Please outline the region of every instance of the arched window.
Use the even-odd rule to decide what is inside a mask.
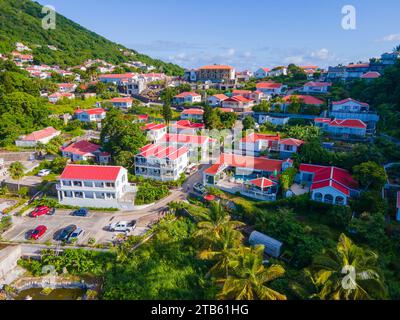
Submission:
[[[324,198],[324,202],[329,204],[333,204],[333,200],[334,200],[332,195],[328,194],[326,194]]]
[[[337,196],[335,200],[335,204],[338,205],[343,205],[345,204],[345,200],[344,197],[340,196]]]
[[[323,197],[321,193],[315,193],[314,196],[314,200],[317,201],[321,202]]]

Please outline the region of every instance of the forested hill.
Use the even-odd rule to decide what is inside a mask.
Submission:
[[[140,61],[156,67],[159,71],[163,71],[168,74],[182,74],[183,70],[179,66],[154,59],[133,50],[128,50],[135,54],[128,57],[123,53],[128,49],[90,31],[61,15],[57,14],[56,25],[56,30],[46,30],[42,28],[42,19],[45,15],[42,12],[42,5],[30,0],[0,0],[0,53],[7,53],[12,51],[15,47],[15,42],[22,42],[30,47],[33,51],[35,62],[42,63],[50,65],[57,64],[61,66],[73,66],[78,65],[89,59],[102,59],[115,64],[131,60]],[[48,44],[57,47],[57,51],[49,49]]]

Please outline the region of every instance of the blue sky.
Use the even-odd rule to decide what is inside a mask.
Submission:
[[[109,39],[156,58],[176,63],[184,67],[195,67],[213,63],[230,64],[238,68],[255,70],[259,67],[271,67],[292,62],[300,65],[315,64],[323,67],[340,63],[357,62],[390,50],[396,45],[400,44],[400,21],[398,17],[400,10],[400,1],[396,0],[280,0],[123,0],[38,0],[42,5],[53,5],[58,12]],[[353,5],[356,10],[356,30],[344,30],[341,25],[343,16],[341,8],[345,5]]]

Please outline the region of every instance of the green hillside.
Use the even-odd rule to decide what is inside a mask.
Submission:
[[[135,54],[128,57],[122,53],[128,49],[90,31],[61,15],[57,14],[56,30],[46,30],[42,28],[42,6],[36,2],[28,0],[0,0],[0,53],[7,53],[13,50],[16,42],[22,42],[31,48],[35,57],[35,62],[47,64],[57,64],[61,66],[73,66],[78,65],[89,59],[103,59],[109,62],[117,64],[131,60],[141,61],[149,65],[155,66],[159,71],[163,71],[168,74],[177,75],[182,74],[183,69],[176,65],[151,58],[133,50],[129,50]],[[48,44],[55,46],[60,50],[54,51],[48,48]]]

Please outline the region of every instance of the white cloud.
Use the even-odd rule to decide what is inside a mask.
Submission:
[[[400,41],[400,33],[398,34],[392,34],[385,36],[384,37],[380,39],[380,41],[387,42]]]
[[[334,56],[334,55],[330,53],[328,49],[324,48],[323,48],[316,51],[311,52],[311,58],[314,58],[322,60],[329,60],[335,57]]]
[[[292,64],[290,63],[296,64],[300,64],[304,62],[304,56],[302,55],[298,55],[294,56],[291,56],[284,58],[284,62],[288,64]]]

